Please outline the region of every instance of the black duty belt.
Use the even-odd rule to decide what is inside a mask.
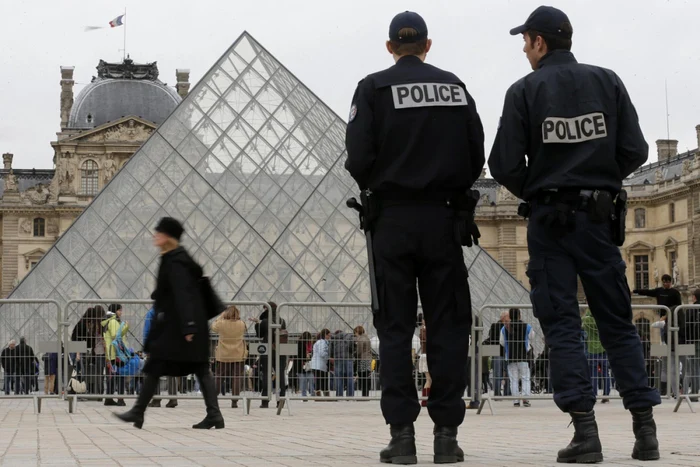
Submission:
[[[433,205],[450,206],[451,200],[458,196],[458,192],[382,192],[373,194],[377,202],[381,205],[414,204],[415,205]]]
[[[592,196],[598,190],[592,189],[561,189],[559,190],[545,190],[536,194],[534,198],[535,204],[547,206],[555,206],[563,203],[573,210],[588,210]]]

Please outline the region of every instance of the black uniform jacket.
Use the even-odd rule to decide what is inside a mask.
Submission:
[[[570,51],[556,50],[545,55],[539,62],[538,69],[515,83],[507,91],[497,134],[489,159],[490,174],[501,184],[521,199],[530,200],[537,192],[548,189],[571,188],[608,190],[615,193],[621,189],[622,181],[647,160],[648,148],[640,128],[636,111],[620,78],[611,70],[578,63]]]
[[[346,136],[347,159],[345,167],[363,190],[368,188],[375,193],[434,192],[462,192],[470,187],[479,177],[484,164],[483,129],[474,101],[467,91],[465,86],[455,75],[423,62],[416,56],[404,56],[391,68],[368,76],[359,83],[353,98]]]

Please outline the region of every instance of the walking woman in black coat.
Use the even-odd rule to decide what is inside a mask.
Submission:
[[[123,421],[133,423],[136,428],[142,428],[146,408],[157,389],[161,375],[178,377],[195,374],[200,384],[206,407],[207,415],[203,421],[192,427],[196,429],[224,428],[224,420],[219,408],[214,380],[210,370],[209,332],[207,316],[199,283],[204,271],[178,243],[184,230],[178,221],[172,218],[162,218],[155,229],[154,244],[162,251],[155,292],[152,296],[156,316],[144,345],[144,351],[150,354],[143,371],[146,375],[142,390],[132,409],[124,413],[115,415]]]

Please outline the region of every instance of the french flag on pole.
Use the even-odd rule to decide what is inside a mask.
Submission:
[[[120,26],[124,24],[123,19],[125,15],[121,15],[109,22],[110,27],[114,28],[115,27]]]

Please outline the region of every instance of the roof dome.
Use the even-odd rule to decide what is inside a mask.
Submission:
[[[177,92],[157,79],[158,71],[155,63],[140,65],[127,58],[122,64],[110,64],[101,60],[97,68],[99,76],[78,93],[69,117],[68,128],[79,129],[90,129],[127,116],[136,116],[157,124],[162,123],[171,113],[181,100]]]

